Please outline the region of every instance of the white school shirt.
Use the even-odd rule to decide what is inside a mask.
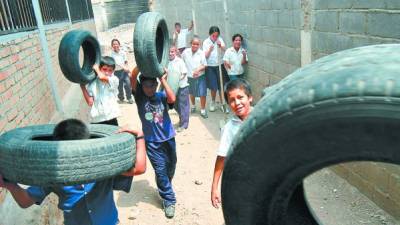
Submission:
[[[189,86],[187,75],[187,70],[186,66],[184,62],[181,58],[177,57],[175,57],[175,59],[171,61],[169,61],[168,68],[168,73],[172,75],[170,76],[177,76],[180,78],[179,83],[179,87],[182,88]],[[181,77],[184,76],[183,78]]]
[[[222,59],[223,53],[224,52],[220,51],[219,59],[217,58],[218,52],[218,47],[217,42],[212,42],[210,38],[207,38],[203,43],[203,50],[205,53],[209,49],[211,45],[214,45],[214,47],[209,56],[207,59],[207,65],[210,66],[218,66],[220,62],[222,65]],[[221,37],[218,37],[218,39],[221,43],[222,46],[225,47],[225,44]]]
[[[102,82],[98,77],[94,81],[87,85],[87,89],[90,96],[94,97],[94,101],[90,111],[91,122],[96,123],[105,121],[110,120],[116,118],[120,116],[120,109],[117,100],[118,88],[119,80],[113,73],[109,78],[109,82],[107,83]]]
[[[243,65],[242,67],[243,51],[244,50],[241,46],[237,52],[234,48],[235,47],[231,47],[227,49],[224,55],[223,60],[230,64],[231,65],[231,69],[227,69],[228,76],[229,75],[238,75],[243,74],[244,70]],[[248,58],[246,53],[246,61],[248,61]]]
[[[127,60],[126,54],[121,49],[118,53],[114,51],[112,51],[111,56],[115,60],[116,66],[115,70],[122,70],[122,67],[121,66],[125,65],[125,63]]]
[[[237,133],[238,132],[240,127],[243,122],[240,118],[235,115],[233,115],[230,120],[226,123],[222,130],[222,134],[218,150],[217,151],[217,155],[220,156],[225,157],[232,152],[228,151],[230,150],[230,146],[232,142],[234,137]]]
[[[180,32],[177,37],[176,45],[178,49],[182,48],[187,47],[187,36],[190,32],[187,28],[185,29],[181,29]]]
[[[201,65],[207,66],[207,63],[204,52],[200,49],[198,49],[193,55],[192,49],[190,48],[188,48],[184,50],[181,56],[185,63],[187,70],[187,76],[191,78],[193,78],[193,71],[199,67]],[[205,75],[204,74],[204,69],[201,74],[199,76]]]

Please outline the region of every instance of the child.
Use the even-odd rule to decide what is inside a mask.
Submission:
[[[119,82],[118,78],[114,75],[115,65],[115,60],[111,57],[105,56],[101,58],[100,65],[98,66],[95,64],[93,67],[97,75],[97,78],[86,86],[81,84],[81,89],[86,102],[91,108],[90,112],[91,122],[95,124],[106,124],[118,126],[117,116],[120,116],[120,111],[119,106],[117,100],[118,86]]]
[[[177,48],[173,46],[170,48],[169,55],[168,74],[171,76],[176,76],[180,78],[179,83],[179,88],[177,92],[176,101],[174,107],[178,113],[179,117],[179,126],[176,132],[180,132],[188,128],[189,118],[190,103],[189,102],[189,85],[187,75],[187,71],[186,66],[184,62],[181,58],[177,57],[178,51],[177,53]]]
[[[205,120],[208,116],[205,108],[206,104],[206,97],[207,93],[206,80],[204,73],[207,64],[204,52],[200,48],[199,50],[200,44],[200,40],[198,36],[194,36],[191,42],[191,48],[186,48],[182,54],[182,58],[185,62],[188,74],[189,90],[190,94],[190,98],[192,105],[191,111],[193,114],[196,110],[195,105],[195,97],[200,97],[200,105],[201,109],[200,114]]]
[[[187,38],[188,34],[192,31],[193,27],[193,21],[191,21],[188,28],[186,29],[181,29],[181,24],[178,22],[175,23],[175,29],[173,35],[173,45],[174,45],[178,48],[179,52],[179,54],[180,56],[185,49],[187,45]]]
[[[242,48],[242,44],[243,38],[240,34],[235,34],[232,38],[233,46],[227,49],[225,53],[223,58],[224,62],[224,65],[227,71],[229,78],[229,80],[233,80],[239,78],[243,78],[244,72],[244,70],[243,65],[247,63],[248,61],[246,50]]]
[[[132,93],[131,88],[129,76],[129,72],[130,72],[127,66],[127,58],[125,52],[121,51],[120,48],[120,43],[118,39],[113,39],[111,42],[112,51],[111,56],[115,60],[116,64],[115,75],[119,80],[118,91],[118,95],[119,103],[123,103],[124,99],[124,90],[125,88],[125,92],[126,98],[129,104],[133,104],[132,96],[131,93]]]
[[[120,131],[130,132],[138,137],[136,143],[136,159],[135,166],[128,171],[120,175],[97,182],[79,185],[51,187],[42,187],[32,186],[24,189],[17,184],[10,182],[6,182],[0,174],[0,186],[9,190],[13,197],[20,207],[25,208],[29,207],[34,204],[40,205],[48,194],[52,192],[56,194],[59,198],[59,208],[64,211],[64,225],[90,224],[97,225],[107,224],[114,225],[118,223],[118,214],[113,195],[113,190],[122,190],[126,192],[130,191],[132,180],[132,176],[144,173],[146,168],[146,152],[145,145],[142,132],[132,130],[124,129]],[[87,139],[91,137],[88,128],[82,121],[75,119],[67,119],[56,125],[53,134],[55,140],[72,140]]]
[[[205,71],[207,87],[211,92],[211,98],[212,102],[210,104],[209,109],[211,112],[215,111],[216,103],[215,104],[217,90],[220,90],[220,82],[219,67],[222,62],[222,54],[221,52],[225,50],[225,44],[223,40],[220,36],[220,29],[216,26],[211,26],[209,30],[209,37],[203,43],[203,51],[205,52],[205,56],[207,60],[207,67]],[[222,97],[220,92],[220,100],[222,103]],[[217,50],[220,49],[221,51]]]
[[[232,118],[226,124],[223,129],[219,148],[218,148],[213,177],[211,192],[211,202],[214,207],[218,208],[221,201],[220,191],[218,190],[219,182],[224,166],[224,162],[225,158],[229,153],[228,151],[232,141],[239,129],[244,120],[248,117],[251,111],[251,103],[253,99],[252,97],[250,85],[245,80],[238,78],[238,79],[230,81],[225,85],[225,89],[224,93],[226,101],[229,105],[231,109],[234,114]]]
[[[155,171],[157,186],[162,200],[165,215],[168,219],[174,217],[175,211],[176,198],[172,186],[172,181],[175,171],[177,158],[176,153],[175,132],[168,113],[168,104],[173,104],[175,101],[175,96],[172,90],[169,86],[166,80],[166,73],[161,77],[160,81],[164,88],[165,92],[156,92],[158,83],[156,78],[151,78],[141,75],[138,83],[137,78],[139,71],[137,67],[132,70],[131,82],[132,88],[145,137],[147,154],[152,165]]]

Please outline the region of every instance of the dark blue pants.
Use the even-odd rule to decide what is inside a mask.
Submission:
[[[176,148],[175,138],[173,138],[163,142],[152,142],[146,141],[146,145],[147,153],[149,159],[155,172],[157,185],[159,194],[164,201],[164,205],[167,206],[177,203],[176,202],[175,194],[172,187],[172,179],[174,175],[177,161]]]
[[[118,97],[121,101],[124,100],[124,88],[125,90],[126,99],[128,100],[132,99],[132,93],[130,79],[128,73],[123,70],[119,70],[114,72],[114,74],[118,77],[119,81],[118,90]]]
[[[174,105],[175,110],[178,112],[179,118],[179,126],[184,128],[186,129],[188,128],[190,112],[189,93],[189,86],[188,86],[184,88],[179,88],[178,91],[176,98],[176,101]]]

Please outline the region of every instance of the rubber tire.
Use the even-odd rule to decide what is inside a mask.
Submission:
[[[224,218],[227,225],[253,225],[257,224],[274,225],[300,225],[319,224],[308,206],[304,195],[302,182],[304,178],[318,170],[338,163],[354,161],[373,161],[400,164],[400,44],[392,45],[380,45],[357,48],[336,53],[320,59],[296,71],[274,86],[265,90],[263,96],[241,128],[231,146],[233,153],[227,158],[222,180],[222,198]]]
[[[133,135],[126,133],[121,133],[117,134],[118,127],[109,125],[89,125],[92,138],[85,140],[63,141],[51,141],[52,134],[55,124],[49,125],[40,125],[18,128],[7,132],[0,136],[0,173],[6,178],[11,181],[28,185],[46,186],[82,184],[100,180],[117,175],[131,168],[136,157],[136,147]]]
[[[137,65],[143,76],[155,78],[160,77],[164,74],[164,68],[167,64],[169,60],[169,37],[167,25],[164,18],[161,14],[154,12],[148,12],[140,15],[137,20],[134,31],[134,52],[135,58]]]
[[[101,56],[100,46],[96,38],[90,32],[83,30],[72,30],[65,34],[62,39],[60,43],[58,54],[59,61],[60,67],[65,77],[70,81],[76,83],[82,84],[86,84],[92,81],[96,76],[94,71],[92,68],[94,64],[99,64]],[[83,50],[83,63],[82,68],[79,61],[79,57],[81,45]]]

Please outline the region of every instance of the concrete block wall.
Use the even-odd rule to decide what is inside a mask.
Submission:
[[[264,88],[274,84],[298,68],[316,59],[341,50],[367,45],[400,42],[400,1],[396,0],[291,0],[200,0],[196,1],[178,0],[150,0],[150,10],[162,13],[166,18],[171,33],[174,22],[178,21],[185,25],[193,18],[197,32],[204,40],[208,35],[208,28],[212,25],[218,25],[225,41],[231,46],[230,36],[235,33],[241,33],[245,38],[248,51],[249,59],[246,75],[246,79],[250,81],[257,100]],[[400,219],[400,171],[399,167],[374,163],[355,163],[336,166],[333,170],[346,179],[379,205],[396,217]]]
[[[93,20],[88,20],[83,22],[72,24],[68,23],[60,24],[46,28],[46,36],[51,57],[53,74],[57,91],[56,95],[62,100],[63,112],[57,111],[53,93],[51,91],[51,85],[47,76],[43,50],[41,46],[38,31],[34,31],[15,34],[5,37],[0,37],[0,134],[9,130],[19,127],[38,124],[55,123],[65,118],[73,117],[88,121],[88,108],[80,93],[79,85],[69,82],[63,75],[58,64],[58,49],[60,41],[64,34],[72,29],[81,29],[90,30],[96,37],[96,28]],[[6,190],[2,189],[0,192],[0,224],[63,224],[62,212],[57,209],[57,199],[54,195],[49,198],[40,206],[34,206],[28,209],[20,209]]]

